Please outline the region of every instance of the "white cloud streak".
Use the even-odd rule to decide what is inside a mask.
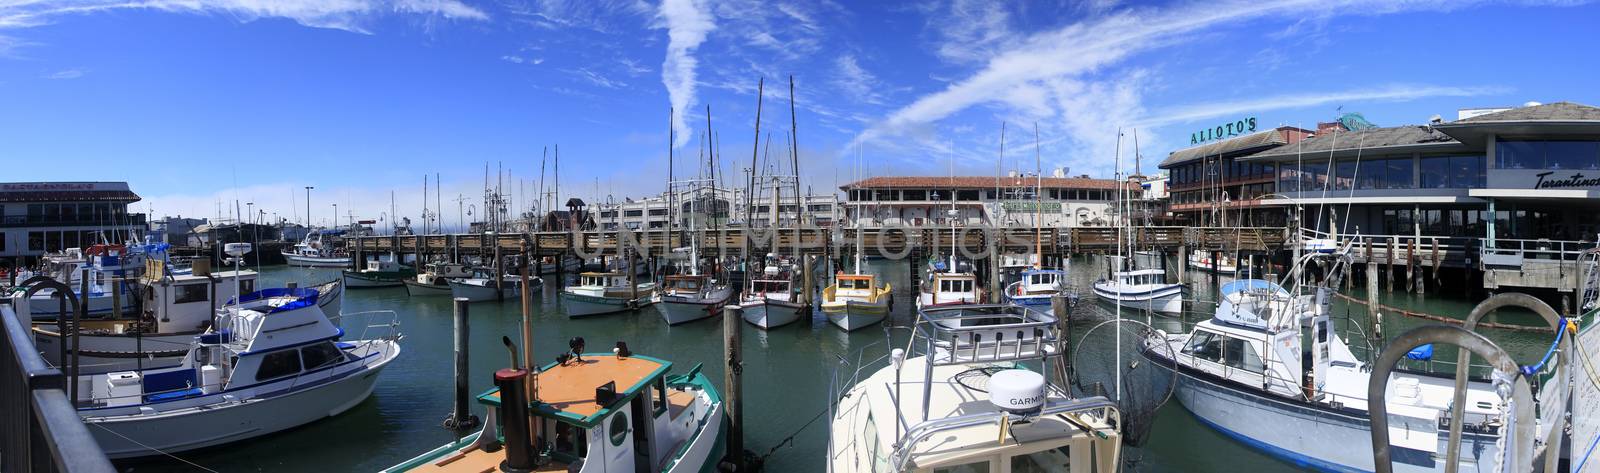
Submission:
[[[274,1],[250,0],[159,0],[137,1],[115,0],[90,0],[63,4],[51,2],[0,2],[0,29],[26,28],[50,24],[65,16],[89,14],[120,10],[154,10],[178,13],[224,15],[246,22],[264,18],[279,18],[288,19],[307,27],[336,29],[366,34],[371,34],[365,24],[369,18],[386,13],[421,15],[456,20],[486,21],[490,17],[484,11],[456,0],[296,0]]]
[[[1141,122],[1138,126],[1157,126],[1169,124],[1191,122],[1203,119],[1237,115],[1250,112],[1303,108],[1315,106],[1356,102],[1401,102],[1433,97],[1468,97],[1503,94],[1511,91],[1502,87],[1465,87],[1394,84],[1385,87],[1331,92],[1288,94],[1270,97],[1242,100],[1213,102],[1178,106],[1156,112],[1150,118]]]
[[[679,147],[687,145],[694,130],[684,119],[687,109],[695,103],[696,73],[697,62],[694,53],[716,26],[705,0],[663,0],[658,11],[659,27],[665,27],[668,31],[669,42],[662,68],[662,81],[669,94],[669,99],[674,111],[674,127],[677,135],[673,145]]]
[[[70,80],[82,77],[86,72],[85,70],[78,68],[71,68],[40,76],[45,79],[56,80]]]

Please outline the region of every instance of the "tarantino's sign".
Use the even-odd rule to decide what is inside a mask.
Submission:
[[[1600,187],[1600,177],[1589,177],[1582,173],[1576,172],[1566,176],[1557,176],[1555,171],[1546,171],[1536,175],[1537,179],[1533,189],[1550,189],[1579,188]]]
[[[1243,134],[1255,132],[1257,129],[1257,121],[1256,117],[1248,117],[1242,119],[1191,133],[1191,145],[1198,144],[1214,140],[1232,137]]]

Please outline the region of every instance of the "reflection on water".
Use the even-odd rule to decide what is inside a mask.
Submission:
[[[453,439],[454,435],[438,426],[450,410],[452,390],[452,315],[448,297],[409,298],[403,288],[347,291],[343,311],[395,310],[402,325],[404,354],[385,370],[372,397],[345,414],[294,430],[219,448],[181,454],[182,458],[215,470],[312,471],[373,471],[400,462]],[[843,334],[818,313],[811,320],[764,332],[744,322],[747,447],[762,455],[825,409],[829,380],[840,359],[855,361],[861,349],[872,345],[867,360],[886,353],[886,331],[872,328]],[[544,363],[565,350],[568,337],[584,336],[591,347],[606,347],[621,339],[636,352],[674,361],[673,372],[681,373],[702,362],[706,374],[719,381],[723,375],[721,322],[709,320],[668,327],[652,307],[632,313],[568,320],[558,307],[558,287],[553,278],[535,298],[533,353]],[[1160,411],[1148,447],[1126,452],[1140,471],[1295,471],[1291,465],[1277,461],[1210,431],[1172,401]],[[492,371],[508,363],[508,354],[499,342],[501,335],[517,336],[520,322],[519,302],[472,304],[471,309],[471,391],[475,394],[489,388]],[[792,445],[780,448],[766,462],[771,472],[821,471],[826,447],[826,419],[799,433]],[[1204,318],[1214,303],[1213,279],[1194,271],[1188,274],[1190,310],[1181,317],[1150,316],[1125,310],[1123,315],[1174,332]],[[1075,258],[1070,277],[1086,296],[1072,326],[1079,333],[1114,315],[1112,306],[1096,303],[1087,289],[1104,268],[1096,257]],[[896,301],[890,322],[899,327],[913,323],[916,284],[909,280],[909,262],[874,260],[869,267],[894,285]],[[1384,304],[1457,317],[1463,317],[1475,302],[1434,294],[1424,298],[1396,292],[1384,294]],[[277,267],[264,270],[261,288],[296,281],[302,286],[337,278],[338,270]],[[1532,333],[1496,333],[1493,337],[1519,358],[1542,352],[1548,337]],[[137,471],[192,471],[191,467],[173,460],[157,458],[123,465]],[[1352,324],[1365,327],[1366,309],[1335,302],[1335,312]],[[1386,322],[1391,337],[1422,322],[1391,317]],[[896,329],[889,343],[904,344],[905,331]],[[1533,322],[1525,316],[1512,315],[1502,321]],[[360,329],[346,326],[347,334],[360,334]]]

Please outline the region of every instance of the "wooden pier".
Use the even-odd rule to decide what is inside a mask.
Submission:
[[[402,254],[464,256],[517,255],[526,252],[535,256],[577,255],[591,257],[620,255],[624,249],[657,255],[688,246],[694,238],[705,255],[739,256],[775,253],[794,255],[838,254],[855,248],[858,230],[835,228],[728,229],[686,231],[678,230],[545,232],[374,236],[347,238],[345,251],[356,254],[398,253]],[[862,250],[868,256],[891,256],[940,251],[956,247],[972,254],[986,253],[992,249],[1007,253],[1031,252],[1038,248],[1048,256],[1115,251],[1117,243],[1131,234],[1139,248],[1172,249],[1185,246],[1195,251],[1268,252],[1282,249],[1290,231],[1280,227],[1136,227],[1119,236],[1117,227],[1048,228],[1044,229],[968,227],[905,227],[867,228],[859,230]]]

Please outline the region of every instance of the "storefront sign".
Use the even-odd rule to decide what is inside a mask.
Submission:
[[[1191,145],[1198,144],[1214,140],[1232,137],[1243,134],[1255,132],[1257,129],[1257,121],[1256,117],[1248,117],[1236,121],[1191,133]]]
[[[1007,212],[1036,212],[1036,204],[1032,202],[1004,202],[1003,209]],[[1063,210],[1060,203],[1042,203],[1042,213],[1059,213]]]
[[[1538,179],[1534,186],[1535,189],[1585,188],[1600,186],[1600,177],[1589,177],[1582,173],[1576,172],[1566,176],[1556,175],[1556,171],[1548,171],[1537,174]]]

